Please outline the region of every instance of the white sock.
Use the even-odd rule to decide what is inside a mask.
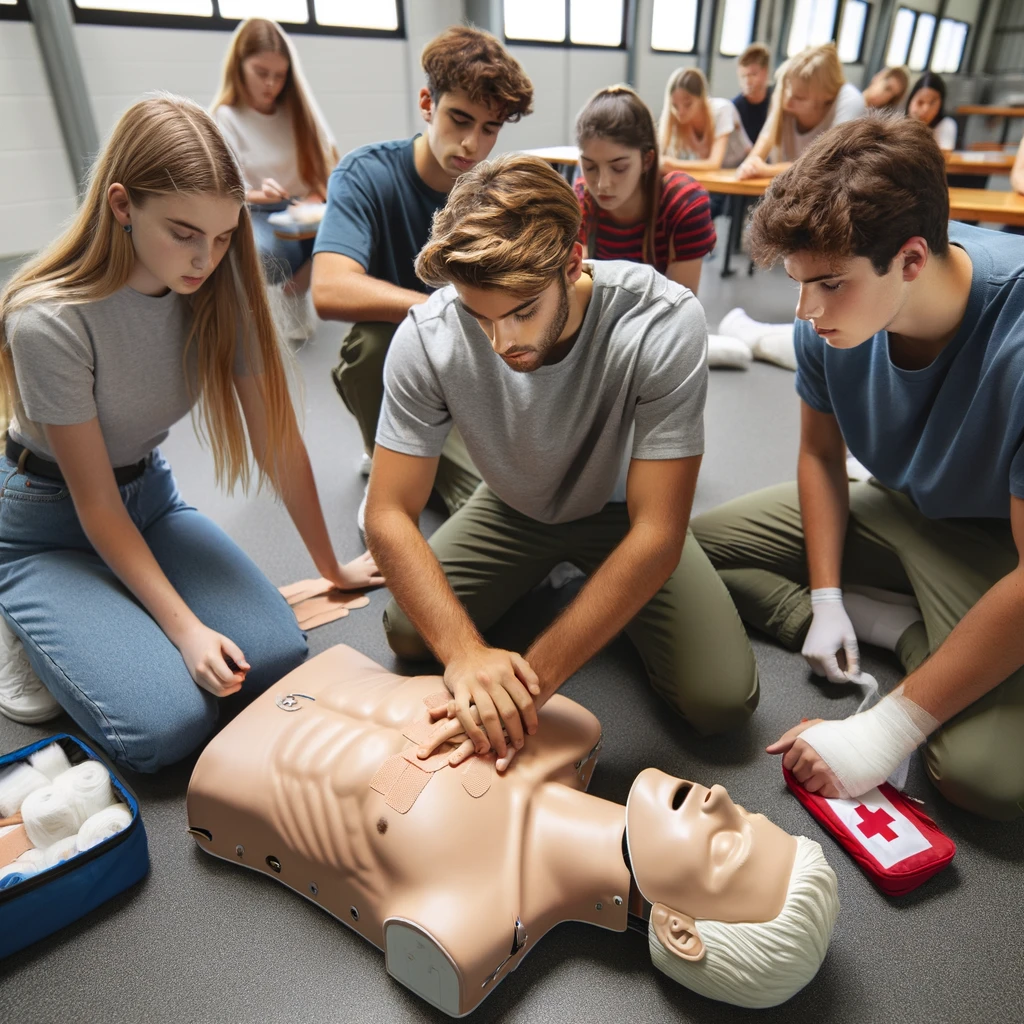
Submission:
[[[720,323],[718,333],[736,338],[753,347],[764,334],[788,330],[792,331],[792,324],[774,324],[758,322],[749,317],[742,308],[737,307],[727,313]]]
[[[797,367],[792,325],[780,325],[782,329],[776,329],[776,325],[765,325],[774,328],[763,333],[753,346],[753,354],[756,359],[772,363],[789,370],[795,371]]]
[[[905,631],[914,623],[924,620],[918,607],[904,604],[892,604],[869,597],[864,594],[847,590],[844,594],[843,601],[858,640],[895,652],[897,643]]]
[[[746,369],[751,361],[751,349],[741,340],[719,334],[708,334],[708,364],[710,368],[723,367],[742,369]]]

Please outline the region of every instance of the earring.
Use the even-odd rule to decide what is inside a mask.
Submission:
[[[132,224],[124,224],[123,227],[124,232],[128,234],[132,232]]]

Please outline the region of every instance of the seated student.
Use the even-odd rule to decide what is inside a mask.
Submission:
[[[692,527],[749,622],[805,656],[815,672],[843,682],[858,672],[858,641],[894,650],[908,674],[899,690],[868,711],[837,722],[800,724],[770,747],[811,791],[858,796],[887,776],[928,735],[924,762],[935,785],[952,802],[993,819],[1013,819],[1024,810],[1024,511],[1024,243],[1017,237],[948,221],[949,203],[944,160],[928,128],[911,119],[865,119],[827,134],[769,190],[753,217],[751,245],[762,265],[780,259],[799,286],[796,332],[802,423],[797,481],[740,498],[696,519]],[[867,482],[847,482],[846,445],[874,477]]]
[[[332,376],[341,399],[360,425],[365,451],[363,470],[368,473],[383,394],[383,363],[394,332],[413,306],[426,302],[430,291],[416,276],[413,262],[430,235],[433,216],[444,204],[457,178],[489,155],[502,126],[532,112],[533,87],[520,66],[491,34],[473,28],[455,25],[427,44],[421,58],[427,82],[419,91],[419,106],[427,131],[411,139],[372,144],[351,151],[331,174],[328,191],[328,208],[314,245],[313,300],[320,317],[352,322]],[[436,487],[451,512],[459,508],[480,481],[459,437],[453,433],[440,464]],[[365,496],[357,517],[362,531]]]
[[[895,112],[904,106],[904,101],[909,85],[909,76],[906,68],[899,66],[889,66],[878,71],[862,94],[866,107],[871,110]]]
[[[944,153],[955,150],[957,138],[957,125],[955,120],[945,114],[944,107],[946,95],[946,84],[940,75],[930,71],[924,73],[915,83],[910,93],[906,107],[907,115],[927,125],[931,130],[938,146]]]
[[[696,171],[738,167],[752,146],[744,129],[735,106],[727,99],[709,97],[707,82],[702,71],[696,68],[679,68],[669,78],[659,126],[659,138],[662,170]],[[719,194],[711,197],[711,215],[714,219],[722,212],[725,197]]]
[[[0,611],[45,685],[0,690],[0,711],[18,721],[40,721],[60,711],[47,689],[89,738],[122,767],[149,773],[180,759],[202,743],[217,722],[220,700],[236,692],[259,693],[303,661],[308,650],[292,611],[252,561],[217,526],[183,501],[159,446],[171,426],[194,410],[209,440],[217,477],[229,487],[251,482],[246,433],[259,469],[258,481],[271,483],[291,515],[319,572],[343,589],[383,583],[369,555],[341,566],[332,549],[304,442],[296,422],[269,309],[239,168],[210,115],[188,100],[166,96],[136,103],[121,117],[96,164],[83,205],[66,233],[17,271],[0,296],[0,382],[10,405],[0,509]]]
[[[243,173],[253,228],[269,282],[284,286],[289,336],[300,340],[311,336],[315,327],[306,295],[310,281],[313,238],[303,241],[277,238],[268,218],[271,213],[283,209],[292,199],[324,200],[328,175],[337,155],[332,138],[310,94],[290,40],[275,22],[259,18],[243,21],[233,35],[225,59],[220,90],[212,108],[213,115],[237,159]]]
[[[703,410],[707,385],[704,313],[692,294],[646,265],[622,261],[585,263],[579,237],[580,212],[573,191],[553,168],[536,157],[510,153],[468,172],[456,185],[417,261],[417,273],[439,289],[398,327],[385,368],[386,386],[366,512],[366,533],[395,595],[383,618],[390,646],[403,659],[438,658],[460,719],[477,746],[507,756],[501,722],[519,746],[535,696],[543,700],[623,629],[636,644],[655,690],[697,730],[706,735],[743,726],[758,702],[758,679],[753,653],[727,592],[687,528],[703,446]],[[591,576],[571,605],[522,655],[488,646],[481,635],[561,561],[570,561]],[[417,526],[446,436],[453,426],[459,429],[485,483],[426,543]],[[626,501],[612,501],[621,472],[628,467]],[[487,729],[485,736],[473,718],[469,704],[475,703]]]
[[[582,177],[574,186],[582,214],[579,237],[588,257],[605,260],[620,259],[651,264],[661,273],[696,292],[700,281],[703,257],[714,249],[716,238],[706,190],[694,179],[682,171],[661,171],[657,136],[651,112],[635,92],[626,86],[613,86],[598,91],[581,110],[576,120],[576,140],[579,148]]]
[[[774,176],[786,169],[822,134],[835,125],[853,120],[865,114],[865,105],[861,92],[846,81],[835,43],[807,48],[785,62],[776,73],[776,86],[768,119],[751,152],[740,166],[737,176],[743,178]]]
[[[737,75],[742,91],[731,101],[739,114],[745,133],[750,140],[755,140],[759,137],[768,114],[772,93],[772,89],[769,83],[770,61],[770,51],[763,43],[751,43],[739,56],[737,62]]]

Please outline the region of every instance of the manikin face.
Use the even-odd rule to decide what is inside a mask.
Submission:
[[[595,137],[586,141],[580,151],[581,166],[587,188],[603,210],[613,212],[630,201],[641,187],[643,173],[653,160],[654,153],[643,154],[640,149],[628,147],[605,138]]]
[[[673,113],[679,125],[684,126],[691,124],[699,110],[703,109],[703,102],[698,98],[684,89],[677,89],[672,93],[671,102]]]
[[[476,319],[496,355],[517,372],[531,372],[545,364],[565,330],[570,310],[570,288],[579,275],[582,262],[582,247],[577,243],[568,270],[568,280],[559,277],[540,292],[528,297],[498,290],[477,288],[456,284],[456,291],[465,310]]]
[[[895,99],[901,91],[901,83],[895,76],[887,75],[883,72],[876,75],[872,80],[867,89],[864,90],[863,97],[867,106],[876,109],[884,107]]]
[[[793,114],[801,128],[808,130],[814,127],[822,121],[829,105],[829,100],[810,81],[795,80],[790,83],[786,90],[783,107],[786,112]]]
[[[908,106],[908,115],[913,118],[926,124],[930,124],[940,112],[942,108],[942,97],[937,90],[925,87],[920,89],[915,93]]]
[[[767,88],[768,78],[768,68],[755,64],[738,67],[737,72],[742,94],[753,101],[758,103],[762,98]]]
[[[834,348],[854,348],[890,325],[897,317],[905,301],[904,258],[898,253],[886,275],[878,275],[867,258],[857,257],[836,261],[809,252],[800,252],[787,257],[784,262],[787,273],[799,286],[799,298],[796,308],[796,317],[809,321],[817,334]]]
[[[693,918],[729,922],[765,922],[777,917],[785,901],[796,852],[796,840],[762,815],[752,814],[734,803],[719,784],[710,789],[671,776],[656,769],[647,769],[635,780],[627,802],[627,830],[630,858],[635,878],[645,898]]]
[[[251,55],[242,62],[242,76],[250,105],[262,113],[272,113],[286,82],[291,62],[284,55],[273,52],[264,52]]]
[[[441,168],[454,180],[488,157],[495,143],[503,121],[496,109],[485,104],[473,102],[462,89],[440,95],[435,105],[428,88],[420,92],[420,111],[427,124],[426,136],[432,155]]]
[[[181,196],[170,194],[151,197],[143,207],[132,204],[122,186],[115,183],[108,192],[108,201],[120,225],[131,223],[132,230],[130,236],[138,262],[145,271],[144,280],[137,277],[138,289],[150,294],[158,294],[168,289],[184,295],[196,292],[212,274],[228,250],[239,221],[240,205],[229,197],[213,195]]]

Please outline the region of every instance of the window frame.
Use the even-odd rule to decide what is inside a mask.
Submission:
[[[967,30],[964,36],[964,42],[961,51],[957,68],[951,71],[935,72],[939,74],[960,74],[962,70],[965,56],[967,55],[971,32],[974,27],[973,23],[957,18],[952,18],[945,16],[937,20],[935,36],[933,42],[927,70],[931,70],[935,57],[935,43],[937,42],[939,30],[943,21],[965,25]]]
[[[914,18],[908,39],[907,48],[902,60],[898,65],[909,68],[909,60],[917,28],[918,17],[923,13],[933,13],[931,12],[923,12],[909,6],[905,3],[899,2],[890,22],[889,31],[886,40],[885,55],[885,63],[889,66],[888,54],[892,39],[892,33],[900,10],[906,10],[913,14]],[[915,74],[922,74],[925,68]]]
[[[233,32],[244,19],[226,18],[220,15],[219,0],[212,0],[213,14],[209,16],[144,13],[114,10],[82,9],[72,0],[72,14],[76,24],[107,25],[112,26],[203,30],[210,31]],[[281,23],[288,35],[319,35],[369,38],[406,39],[405,0],[395,0],[399,25],[395,30],[323,25],[316,22],[314,0],[307,0],[308,19],[307,23]]]
[[[915,11],[915,19],[906,56],[902,64],[913,74],[921,75],[928,71],[935,41],[937,36],[939,20],[935,12],[927,11]],[[923,66],[916,69],[910,65],[910,59],[914,48],[919,22],[922,16],[931,17],[933,22],[932,32]]]
[[[788,51],[789,43],[789,38],[792,32],[793,23],[796,7],[796,0],[790,0],[789,9],[789,16],[784,27],[785,31],[779,43],[783,61],[789,59]],[[828,42],[836,42],[842,11],[845,6],[845,0],[836,0],[832,28],[829,38],[824,43],[811,45],[824,45]]]
[[[18,0],[13,4],[6,4],[0,5],[0,21],[29,21],[30,17],[27,5],[27,0]]]
[[[751,37],[744,48],[754,42],[757,35],[757,28],[761,12],[761,0],[755,0],[751,31]],[[740,54],[726,54],[722,52],[722,31],[718,32],[717,56],[726,59],[737,59]],[[698,0],[698,11],[697,26],[699,30],[701,12],[701,0]],[[727,0],[722,3],[722,18],[724,23]],[[657,50],[653,52],[661,53],[676,52],[672,51]],[[695,48],[698,45],[695,32]]]
[[[705,13],[704,8],[704,0],[696,0],[696,12],[693,48],[687,51],[683,50],[655,48],[653,44],[653,38],[648,39],[648,51],[653,54],[662,55],[700,56],[700,32],[703,18]],[[651,10],[652,16],[652,23],[651,30],[653,34],[653,10],[654,4],[652,0]],[[757,2],[759,8],[760,0]]]
[[[590,43],[576,43],[571,41],[571,0],[565,0],[565,12],[564,16],[565,34],[561,41],[551,40],[538,40],[510,37],[505,34],[505,0],[501,2],[501,38],[505,46],[524,46],[546,48],[582,50],[605,52],[622,52],[627,50],[628,33],[632,4],[638,0],[623,0],[623,10],[621,40],[620,44],[613,46]]]
[[[844,66],[864,65],[865,49],[874,6],[871,0],[858,0],[866,5],[865,18],[861,35],[857,57],[854,61],[842,62]],[[843,0],[839,17],[837,21],[834,40],[838,51],[839,35],[848,0]]]

